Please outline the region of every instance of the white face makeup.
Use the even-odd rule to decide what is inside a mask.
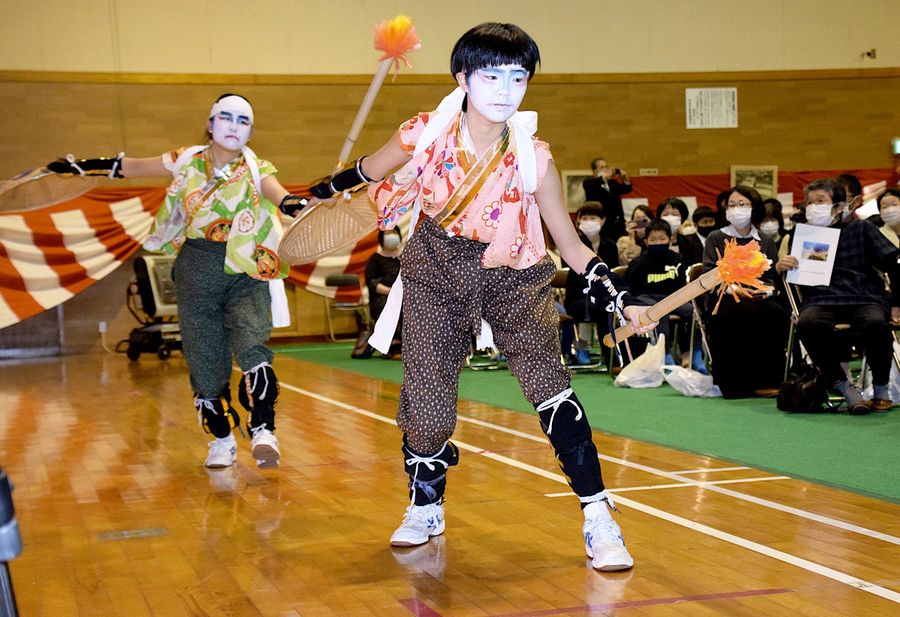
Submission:
[[[497,123],[505,122],[518,110],[527,88],[529,73],[520,65],[503,65],[494,67],[487,67],[473,71],[468,80],[465,87],[468,95],[468,104],[487,120]]]
[[[252,133],[252,120],[241,111],[221,109],[215,116],[210,119],[210,131],[212,135],[213,142],[225,149],[232,151],[240,151],[248,142]]]

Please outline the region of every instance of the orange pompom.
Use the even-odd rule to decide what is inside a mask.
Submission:
[[[385,52],[379,61],[393,59],[395,72],[399,70],[399,64],[401,60],[407,67],[411,66],[405,54],[421,47],[421,43],[409,16],[399,15],[393,19],[381,22],[374,27],[375,40],[374,45],[375,49]]]
[[[717,263],[721,280],[728,285],[741,284],[761,289],[766,287],[758,278],[769,269],[771,262],[760,250],[759,244],[755,240],[743,245],[738,245],[735,239],[730,239],[726,241],[724,256],[719,259]]]
[[[719,298],[713,310],[713,314],[717,313],[722,298],[729,288],[733,290],[746,286],[762,291],[772,291],[772,287],[763,283],[759,278],[763,273],[769,269],[771,262],[760,250],[759,245],[755,240],[740,246],[735,239],[727,239],[725,245],[725,251],[717,262],[718,276],[722,283],[719,289]],[[734,297],[735,301],[740,302],[740,297],[735,292]]]

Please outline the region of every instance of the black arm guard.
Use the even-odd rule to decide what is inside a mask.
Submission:
[[[291,216],[295,216],[307,205],[309,200],[307,198],[298,196],[293,194],[287,194],[282,200],[279,206],[280,211],[286,215]]]
[[[619,312],[626,305],[627,287],[623,279],[611,271],[605,263],[596,257],[590,260],[583,275],[589,285],[585,290],[586,297],[590,305],[601,307],[608,312]]]
[[[72,154],[47,164],[47,169],[59,174],[90,176],[105,176],[109,178],[123,178],[121,171],[121,163],[124,156],[124,151],[113,158],[100,158],[76,160]]]
[[[333,176],[328,176],[316,182],[309,190],[316,197],[322,199],[329,199],[335,194],[350,190],[354,190],[363,185],[369,184],[373,181],[366,176],[362,169],[362,162],[365,157],[361,157],[355,161],[353,166],[340,172]]]

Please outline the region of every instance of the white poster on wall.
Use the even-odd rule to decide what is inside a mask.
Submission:
[[[738,128],[738,111],[737,88],[685,88],[686,128],[691,129]]]

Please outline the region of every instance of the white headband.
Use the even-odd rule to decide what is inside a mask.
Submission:
[[[240,115],[247,116],[252,124],[254,119],[252,108],[248,101],[241,97],[236,95],[232,95],[223,98],[212,105],[209,116],[212,119],[222,111],[235,112]]]

